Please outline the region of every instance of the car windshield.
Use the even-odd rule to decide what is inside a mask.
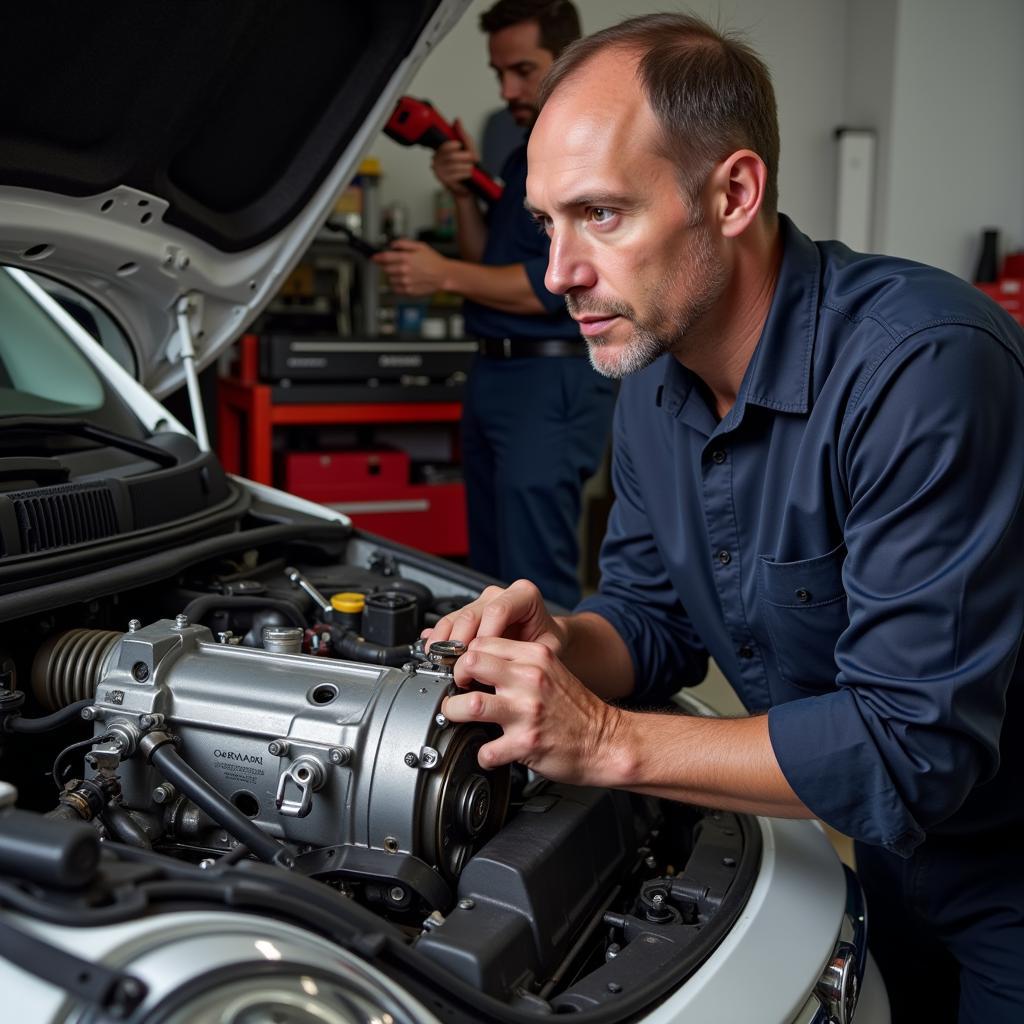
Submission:
[[[103,407],[105,392],[100,377],[58,324],[37,304],[7,272],[0,270],[0,411],[9,415],[72,415],[95,412]]]
[[[6,268],[0,266],[0,418],[18,416],[75,418],[137,437],[145,433],[137,419],[115,394],[60,324]]]

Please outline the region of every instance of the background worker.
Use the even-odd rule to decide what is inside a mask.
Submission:
[[[754,51],[696,18],[665,14],[636,19],[581,40],[551,69],[530,143],[528,204],[552,240],[547,285],[565,297],[603,373],[625,378],[616,409],[613,468],[616,498],[602,552],[600,590],[565,617],[551,617],[530,582],[486,590],[478,601],[442,619],[428,638],[471,642],[455,669],[456,683],[492,686],[446,698],[443,711],[451,721],[496,722],[504,734],[479,750],[485,768],[516,760],[555,780],[630,790],[735,811],[786,817],[819,817],[853,839],[871,921],[870,943],[888,987],[895,1022],[1006,1023],[1024,1021],[1024,691],[1024,586],[1024,335],[1010,317],[967,283],[932,267],[812,241],[776,210],[779,143],[774,93],[766,67]],[[710,652],[752,715],[729,720],[634,711],[607,701],[626,698],[648,708],[703,677]]]
[[[545,289],[549,242],[523,207],[527,169],[525,144],[514,150],[502,169],[504,196],[486,212],[463,184],[478,157],[472,141],[455,121],[464,143],[447,142],[434,154],[433,172],[455,199],[460,259],[448,259],[424,243],[401,240],[376,258],[397,294],[415,296],[442,290],[463,295],[466,332],[481,339],[481,348],[470,374],[464,405],[462,451],[468,503],[470,560],[472,567],[506,582],[525,575],[535,581],[547,599],[570,608],[579,598],[577,537],[583,484],[599,467],[607,444],[615,395],[615,384],[592,371],[576,327],[561,298]],[[581,33],[576,8],[567,0],[501,0],[481,16],[481,29],[487,33],[490,62],[509,110],[518,125],[528,132],[536,117],[538,86],[554,58]]]

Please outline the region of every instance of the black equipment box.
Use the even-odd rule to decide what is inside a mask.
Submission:
[[[407,388],[457,386],[462,384],[478,347],[475,341],[462,340],[405,339],[303,335],[266,334],[260,337],[260,378],[268,383],[285,385],[305,383],[325,385],[333,383],[374,387],[389,385]]]

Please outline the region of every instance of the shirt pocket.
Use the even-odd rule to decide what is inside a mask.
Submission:
[[[847,600],[842,578],[842,569],[846,554],[845,543],[824,555],[794,562],[776,562],[765,556],[760,557],[758,571],[759,600],[781,679],[802,691],[823,692],[834,688],[836,672],[835,651],[838,639],[849,623]]]

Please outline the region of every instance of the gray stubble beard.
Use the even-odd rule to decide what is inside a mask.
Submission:
[[[695,230],[691,259],[691,295],[673,317],[668,327],[659,329],[656,324],[639,320],[634,309],[625,303],[604,303],[598,308],[588,309],[586,300],[567,294],[565,300],[570,313],[589,312],[615,314],[631,322],[634,331],[613,363],[599,362],[596,354],[608,343],[601,335],[586,339],[589,361],[596,372],[611,379],[619,379],[642,370],[667,353],[678,355],[685,349],[687,337],[715,303],[724,290],[726,279],[724,267],[716,257],[708,234],[700,220],[689,225]],[[662,281],[655,290],[648,305],[655,311],[665,305],[664,297],[678,285],[682,272]]]

